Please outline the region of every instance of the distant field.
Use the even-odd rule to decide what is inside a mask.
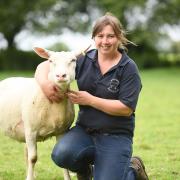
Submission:
[[[170,68],[168,69],[158,69],[142,71],[141,72],[143,87],[138,104],[136,115],[136,126],[134,142],[134,155],[141,156],[145,164],[151,180],[180,180],[180,128],[180,69],[176,68]],[[20,144],[0,134],[0,180],[21,180],[25,179],[25,165],[23,148],[23,144]],[[63,180],[62,171],[53,164],[50,158],[51,151],[55,142],[54,137],[46,142],[38,144],[39,159],[36,165],[36,170],[37,180]],[[34,73],[16,72],[7,72],[5,73],[0,73],[0,79],[10,76],[17,76],[19,75],[32,76]],[[75,88],[75,82],[72,88]],[[77,112],[77,105],[76,110]]]

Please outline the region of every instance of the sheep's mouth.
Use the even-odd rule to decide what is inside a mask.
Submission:
[[[65,83],[70,82],[66,79],[60,79],[62,80],[58,79],[57,80],[56,79],[57,83]]]
[[[56,83],[58,86],[66,86],[70,84],[71,83],[67,80],[57,80]]]
[[[58,82],[62,83],[60,82],[64,83],[62,82],[67,82],[69,80],[58,80]]]

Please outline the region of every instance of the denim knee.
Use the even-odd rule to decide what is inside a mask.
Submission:
[[[63,168],[69,169],[72,171],[78,172],[81,169],[83,169],[85,163],[86,164],[92,161],[94,156],[94,143],[90,135],[86,134],[84,130],[80,127],[79,126],[75,126],[58,141],[54,148],[52,152],[51,157],[55,164]]]
[[[73,153],[72,154],[71,149],[65,147],[67,146],[63,145],[62,143],[60,147],[58,144],[54,147],[54,148],[52,152],[51,157],[55,164],[60,167],[65,168],[69,166],[69,165],[73,163],[69,162],[74,158],[71,157]]]

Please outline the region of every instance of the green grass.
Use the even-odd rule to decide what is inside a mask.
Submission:
[[[145,163],[150,179],[157,180],[176,180],[180,179],[180,134],[179,136],[180,125],[180,69],[158,69],[154,70],[145,71],[141,72],[143,87],[140,98],[137,111],[136,122],[136,126],[134,144],[134,155],[140,155],[143,159]]]
[[[179,136],[180,127],[180,69],[176,68],[158,69],[141,71],[141,75],[143,84],[143,88],[140,97],[136,113],[136,127],[134,141],[134,153],[132,154],[142,157],[151,180],[180,180],[180,134]],[[23,145],[0,134],[0,180],[21,180],[25,179],[25,169],[26,169],[24,157],[24,147]],[[54,165],[50,158],[51,151],[56,140],[54,138],[42,143],[38,143],[38,151],[39,159],[36,165],[36,174],[38,180],[59,180],[63,179],[62,171]],[[24,75],[29,77],[32,73],[9,72],[7,73],[0,73],[0,79],[10,76],[26,74]],[[77,105],[76,107],[76,113],[77,111]],[[77,178],[73,177],[74,180]]]

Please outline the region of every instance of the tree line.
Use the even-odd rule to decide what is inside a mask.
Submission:
[[[124,26],[127,31],[127,37],[138,46],[128,46],[129,51],[128,52],[135,60],[140,67],[141,68],[150,68],[160,66],[180,65],[179,55],[180,47],[180,41],[174,41],[171,39],[166,31],[167,27],[171,28],[175,27],[179,28],[180,22],[180,0],[173,1],[169,0],[135,0],[122,1],[116,0],[100,0],[102,1],[94,0],[89,1],[87,0],[78,0],[74,1],[70,0],[33,0],[29,1],[23,0],[0,0],[0,19],[1,23],[0,28],[0,43],[3,38],[7,43],[7,48],[3,50],[0,50],[0,70],[11,69],[32,69],[41,61],[31,52],[24,52],[17,49],[17,45],[15,41],[16,36],[23,30],[27,30],[33,33],[54,34],[61,34],[64,29],[66,28],[72,31],[77,32],[86,33],[91,31],[91,27],[94,20],[106,12],[110,12],[117,16]],[[63,49],[64,45],[58,46],[59,50]],[[168,47],[164,46],[168,43]]]

